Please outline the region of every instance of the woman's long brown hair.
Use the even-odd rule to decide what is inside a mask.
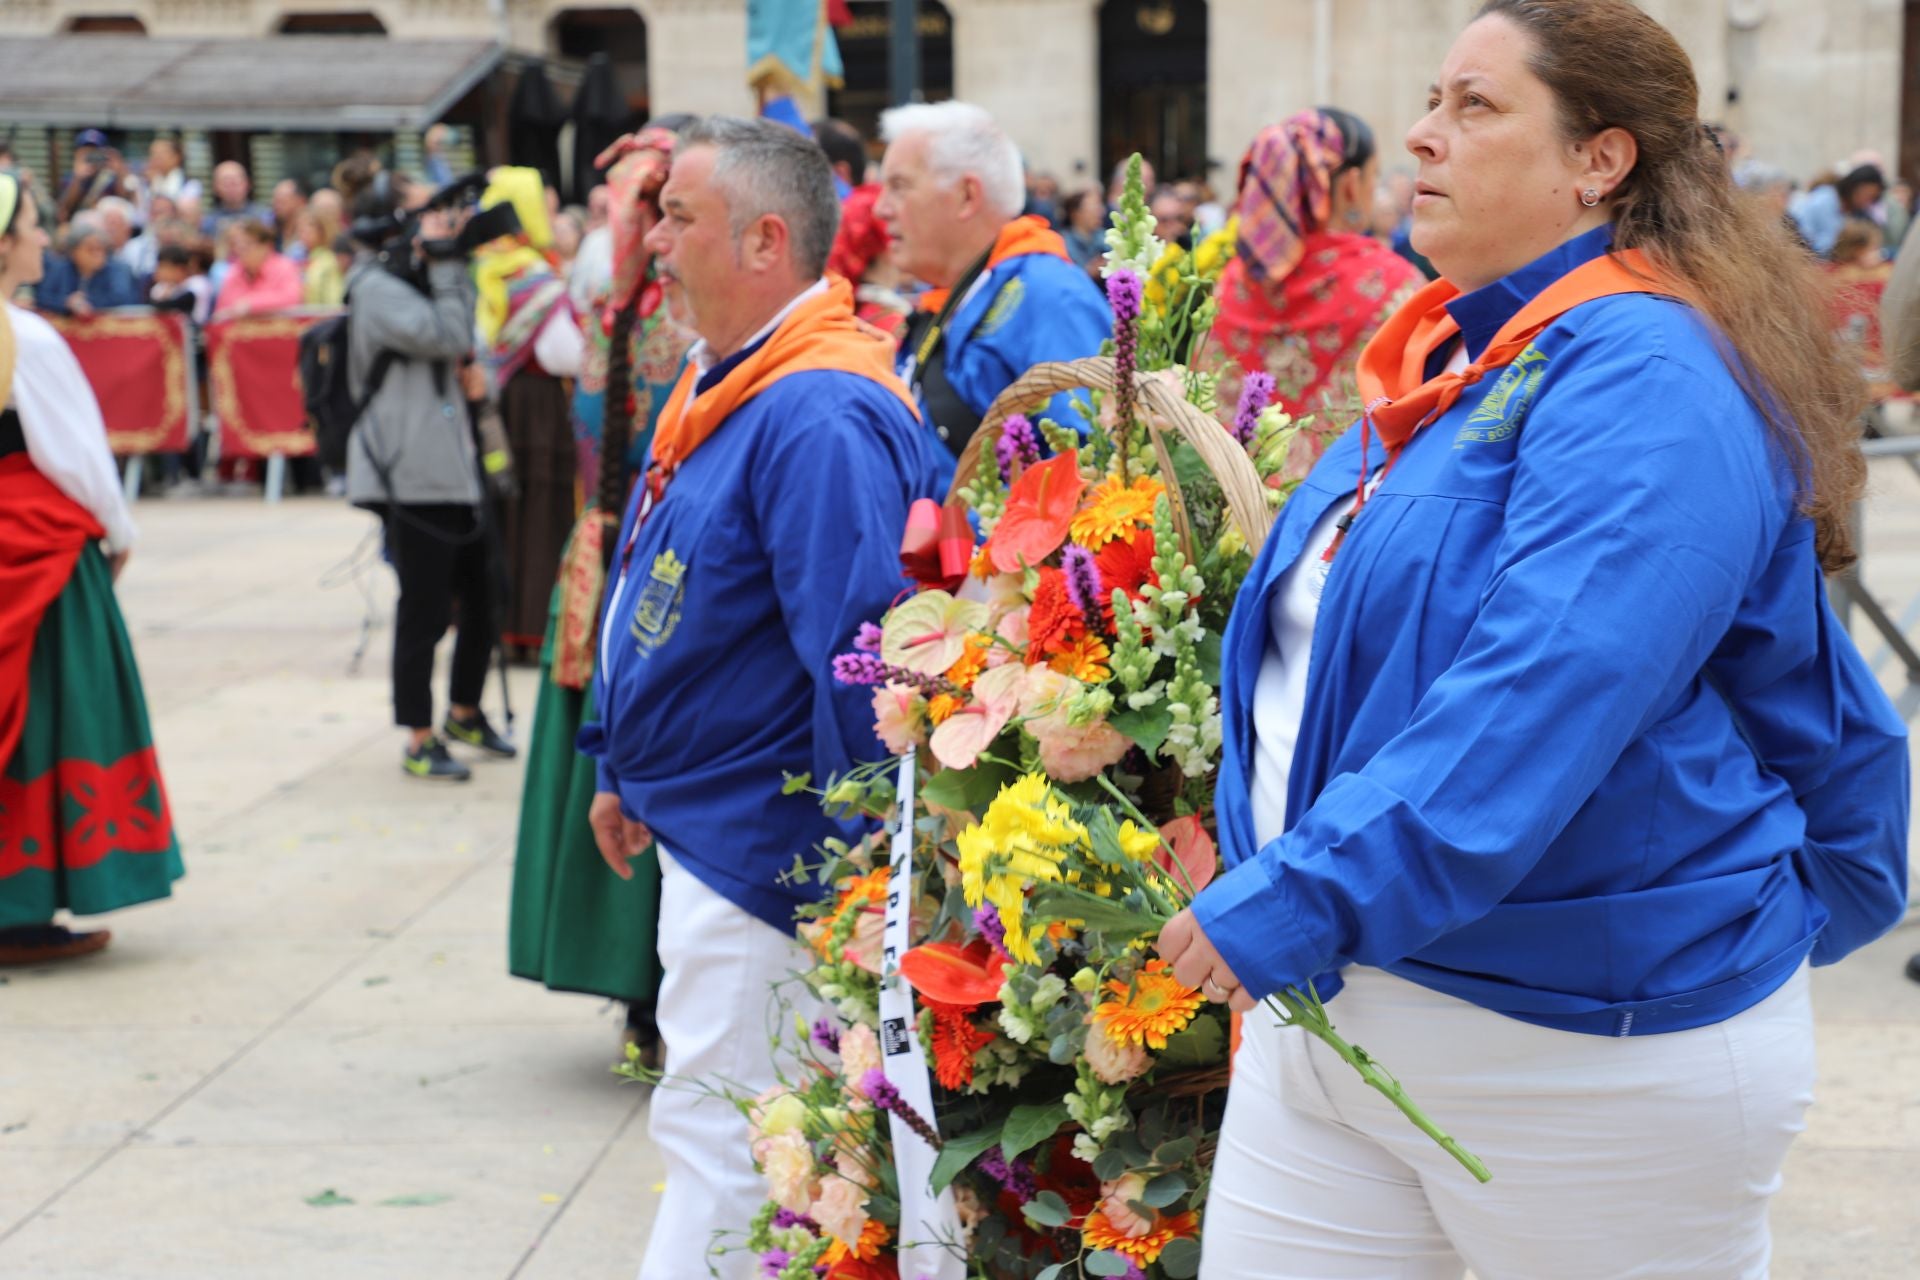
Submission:
[[[1815,523],[1819,562],[1831,573],[1856,560],[1849,515],[1865,488],[1866,466],[1859,447],[1860,413],[1866,402],[1865,380],[1830,328],[1830,288],[1820,267],[1758,199],[1739,192],[1731,182],[1726,159],[1698,117],[1699,91],[1689,58],[1668,30],[1627,0],[1488,0],[1477,16],[1499,15],[1532,36],[1531,70],[1555,93],[1567,139],[1578,142],[1615,126],[1634,136],[1638,162],[1613,194],[1611,211],[1616,248],[1638,248],[1686,284],[1690,297],[1726,345],[1730,370],[1763,417],[1797,473],[1799,509]]]
[[[637,297],[615,311],[610,328],[608,366],[604,398],[597,500],[601,515],[618,523],[623,517],[627,501],[630,471],[626,457],[633,437],[634,407],[631,339],[638,312]],[[618,538],[610,535],[603,542],[603,560],[610,565]]]

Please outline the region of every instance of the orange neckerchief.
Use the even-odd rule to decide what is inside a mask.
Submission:
[[[1525,305],[1498,330],[1480,357],[1461,369],[1425,379],[1425,370],[1432,355],[1461,332],[1445,306],[1461,292],[1442,278],[1421,289],[1378,330],[1362,352],[1356,370],[1359,391],[1366,408],[1362,423],[1361,470],[1355,505],[1343,520],[1325,558],[1331,560],[1366,500],[1368,487],[1367,446],[1369,432],[1378,434],[1386,448],[1389,471],[1417,432],[1446,413],[1464,390],[1478,382],[1487,372],[1507,366],[1564,313],[1586,302],[1617,294],[1642,293],[1681,298],[1681,287],[1635,248],[1591,259],[1555,281]]]
[[[669,477],[734,412],[781,378],[797,372],[829,370],[860,375],[890,391],[918,417],[913,396],[893,371],[893,342],[854,316],[852,286],[835,277],[823,292],[806,300],[789,315],[760,347],[725,375],[718,384],[697,397],[691,393],[701,374],[690,361],[661,413],[652,448],[654,471]]]
[[[984,270],[990,272],[1003,262],[1016,257],[1034,255],[1049,255],[1070,261],[1064,241],[1049,225],[1045,219],[1036,215],[1027,215],[1014,219],[1002,228],[989,252]],[[918,310],[938,313],[945,305],[950,295],[949,288],[934,288],[924,292],[915,304]]]

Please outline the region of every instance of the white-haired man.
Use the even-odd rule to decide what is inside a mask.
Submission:
[[[1035,364],[1096,355],[1112,326],[1103,297],[1071,259],[1060,236],[1038,217],[1021,217],[1026,193],[1019,151],[986,111],[972,104],[953,101],[897,107],[882,114],[884,191],[874,211],[888,226],[895,264],[932,287],[920,299],[899,348],[899,369],[915,393],[923,415],[954,454],[959,455],[998,394]],[[1076,426],[1079,420],[1063,393],[1045,411],[1064,426]]]
[[[863,828],[829,819],[806,795],[782,795],[782,772],[822,778],[886,754],[874,734],[870,691],[835,682],[831,658],[851,648],[860,621],[879,616],[904,584],[896,551],[912,500],[946,491],[952,465],[920,423],[884,338],[854,318],[850,284],[823,278],[839,215],[829,162],[811,138],[771,121],[709,119],[683,129],[660,200],[663,218],[646,236],[674,319],[699,336],[657,424],[647,477],[637,488],[615,549],[616,581],[607,594],[595,690],[599,723],[583,730],[579,745],[600,764],[590,821],[603,856],[619,875],[654,840],[661,864],[658,1020],[670,1075],[731,1083],[753,1094],[775,1083],[767,1036],[772,985],[807,963],[793,936],[794,911],[821,889],[785,872],[829,837],[858,838]],[[668,1174],[641,1280],[688,1280],[707,1275],[713,1232],[745,1229],[766,1194],[752,1167],[746,1119],[726,1103],[665,1089],[650,1101],[649,1129]],[[724,1280],[758,1275],[756,1259],[738,1251],[713,1261]]]

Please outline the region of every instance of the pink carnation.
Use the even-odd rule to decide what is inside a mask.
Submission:
[[[1126,1083],[1144,1074],[1151,1064],[1150,1056],[1144,1047],[1133,1043],[1119,1044],[1109,1037],[1100,1022],[1090,1020],[1091,1024],[1085,1043],[1084,1054],[1090,1068],[1101,1082],[1110,1085]]]
[[[834,1176],[825,1180],[818,1196],[806,1210],[807,1215],[842,1243],[850,1247],[858,1243],[868,1218],[864,1205],[868,1194],[863,1188],[842,1177]]]
[[[856,1023],[841,1034],[840,1049],[843,1077],[856,1092],[859,1083],[869,1071],[882,1068],[882,1055],[877,1036],[873,1028],[863,1023]]]
[[[1079,681],[1048,668],[1038,667],[1031,669],[1022,699],[1022,713],[1028,717],[1023,726],[1037,742],[1041,766],[1052,779],[1064,782],[1084,781],[1123,758],[1132,742],[1103,720],[1077,726],[1069,723],[1067,704],[1082,691]]]
[[[1137,1173],[1130,1173],[1117,1180],[1102,1183],[1100,1209],[1109,1224],[1122,1235],[1135,1239],[1141,1238],[1154,1229],[1154,1214],[1143,1216],[1131,1207],[1130,1202],[1139,1201],[1145,1190],[1148,1179]]]
[[[761,1140],[757,1147],[763,1176],[768,1184],[770,1197],[784,1208],[797,1213],[807,1212],[819,1189],[815,1159],[810,1145],[802,1133],[790,1132]]]

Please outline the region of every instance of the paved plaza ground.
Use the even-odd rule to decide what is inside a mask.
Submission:
[[[618,1052],[619,1012],[601,1000],[552,994],[506,975],[504,939],[520,778],[517,765],[486,765],[467,787],[433,787],[402,776],[386,690],[392,576],[376,562],[356,581],[338,573],[372,523],[333,500],[291,500],[276,507],[232,497],[141,503],[142,542],[122,586],[189,871],[172,900],[112,916],[113,949],[67,967],[0,972],[0,1274],[44,1280],[372,1280],[612,1280],[633,1274],[659,1202],[661,1168],[644,1135],[646,1092],[608,1074]],[[1913,924],[1815,979],[1822,1085],[1776,1206],[1777,1280],[1913,1280],[1920,1270],[1920,990],[1899,973],[1920,937]],[[1900,463],[1876,462],[1868,576],[1897,611],[1920,589],[1920,484]],[[364,663],[348,672],[365,608],[363,586],[379,619]],[[532,673],[517,671],[512,694],[525,741],[534,700]]]

